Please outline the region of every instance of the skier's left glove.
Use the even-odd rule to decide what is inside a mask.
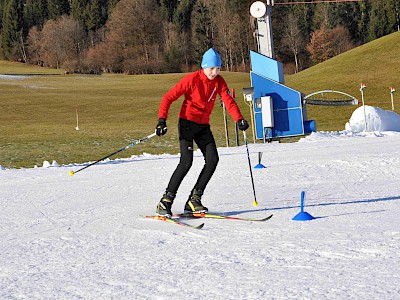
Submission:
[[[249,125],[247,121],[243,119],[242,119],[237,122],[238,126],[238,128],[242,131],[244,131],[248,129],[249,127]]]
[[[167,132],[167,128],[166,119],[162,118],[161,117],[158,121],[155,131],[157,135],[157,136],[161,136],[166,134]]]

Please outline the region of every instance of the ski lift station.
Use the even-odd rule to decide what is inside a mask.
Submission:
[[[243,89],[245,101],[248,101],[253,108],[254,119],[253,136],[258,139],[268,140],[277,139],[281,137],[290,137],[308,134],[316,131],[316,125],[314,120],[307,120],[306,102],[303,101],[304,95],[300,92],[290,88],[284,85],[283,64],[274,59],[274,55],[271,24],[271,8],[273,4],[268,0],[266,4],[260,1],[254,2],[250,8],[250,12],[256,21],[255,35],[257,43],[257,52],[253,51],[250,52],[251,66],[250,78],[252,87]]]

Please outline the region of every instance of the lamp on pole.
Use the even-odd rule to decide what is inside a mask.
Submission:
[[[361,82],[360,93],[361,91],[362,101],[364,112],[365,128],[364,132],[365,131],[367,131],[367,123],[366,112],[364,98],[364,92],[363,92],[366,87],[366,85],[362,83]]]
[[[391,101],[392,105],[392,109],[393,111],[395,110],[394,105],[394,93],[396,90],[392,87],[390,87]]]

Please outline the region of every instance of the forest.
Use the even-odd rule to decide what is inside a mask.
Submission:
[[[254,34],[256,20],[250,16],[249,9],[254,0],[0,0],[0,59],[63,69],[71,73],[100,74],[106,72],[132,74],[187,72],[198,68],[203,52],[213,46],[222,56],[224,71],[247,71],[249,67],[249,51],[256,49]],[[399,30],[400,18],[400,0],[363,0],[346,2],[342,0],[336,2],[319,0],[275,0],[272,9],[272,24],[276,59],[284,63],[285,73],[295,73],[362,44]]]

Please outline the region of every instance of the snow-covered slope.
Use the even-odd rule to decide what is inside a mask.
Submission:
[[[59,166],[55,163],[32,169],[0,170],[0,299],[400,299],[400,184],[400,132],[356,132],[315,133],[295,144],[249,144],[252,164],[257,164],[258,153],[262,152],[263,169],[253,169],[258,207],[252,206],[253,194],[245,146],[219,149],[220,163],[203,197],[203,202],[211,211],[230,215],[261,217],[273,212],[274,218],[263,223],[223,220],[188,220],[193,224],[206,223],[202,230],[191,230],[159,221],[144,219],[141,215],[154,214],[156,206],[179,159],[177,155],[140,155],[129,159],[108,161],[91,167],[70,177],[68,172],[83,167],[78,165]],[[174,212],[180,212],[203,164],[201,153],[196,151],[193,166],[183,183],[173,207]],[[306,191],[305,210],[317,219],[310,221],[292,221],[299,209],[301,191]]]

